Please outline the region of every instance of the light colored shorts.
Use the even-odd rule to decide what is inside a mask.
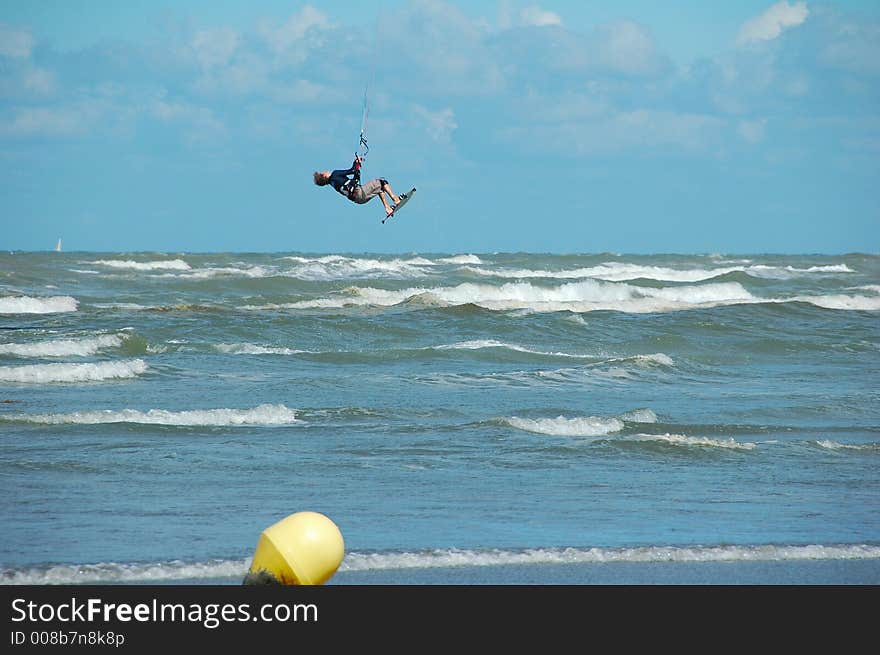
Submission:
[[[354,202],[360,204],[364,204],[379,194],[382,189],[383,184],[388,184],[387,180],[380,178],[376,178],[360,186],[349,198]]]

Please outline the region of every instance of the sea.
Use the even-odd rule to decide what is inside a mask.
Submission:
[[[328,584],[880,584],[880,255],[431,253],[4,252],[0,264],[0,584],[242,584],[262,530],[298,511],[322,512],[341,529],[346,556]]]

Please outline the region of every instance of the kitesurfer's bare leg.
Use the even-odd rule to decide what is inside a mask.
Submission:
[[[385,193],[380,191],[378,195],[379,195],[381,201],[384,206],[387,216],[390,216],[393,211],[393,207],[389,203],[387,199],[386,201]]]
[[[384,182],[382,186],[382,190],[387,193],[395,205],[400,202],[400,198],[395,194],[391,188],[389,183]]]

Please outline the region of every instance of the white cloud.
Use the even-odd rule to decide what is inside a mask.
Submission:
[[[800,25],[805,21],[809,14],[809,10],[805,2],[790,4],[784,0],[772,6],[760,15],[747,21],[741,28],[736,41],[740,45],[775,39],[786,29]]]
[[[532,5],[525,8],[520,11],[520,24],[524,26],[539,26],[562,25],[562,20],[559,15],[553,12],[544,10],[537,6]]]
[[[170,101],[161,97],[154,100],[148,108],[151,115],[163,122],[171,124],[178,124],[184,127],[186,140],[191,143],[212,141],[225,133],[225,126],[221,120],[217,118],[212,110],[187,103]]]
[[[199,78],[195,80],[193,88],[200,93],[209,95],[218,94],[225,94],[237,96],[259,95],[271,86],[272,65],[266,59],[245,50],[237,52],[234,61],[224,65],[207,68]]]
[[[619,114],[609,124],[620,146],[640,147],[671,146],[688,150],[700,150],[708,147],[717,139],[725,122],[713,116],[699,114],[641,109]]]
[[[738,134],[746,141],[753,144],[763,141],[765,137],[766,119],[760,119],[752,121],[741,121],[737,127]]]
[[[30,57],[34,44],[34,37],[28,32],[17,30],[3,23],[0,23],[0,56],[4,56],[14,58],[26,58]]]
[[[496,93],[503,85],[504,77],[498,62],[484,39],[485,35],[478,23],[472,20],[455,5],[437,0],[421,0],[406,7],[395,20],[394,24],[380,23],[377,59],[391,80],[401,79],[412,83],[412,89],[434,95],[474,95],[487,96]]]
[[[601,154],[613,154],[661,149],[696,153],[710,151],[723,140],[727,122],[712,115],[641,109],[631,111],[613,112],[588,120],[523,124],[501,128],[497,133],[501,140],[517,148],[535,152],[559,154],[568,157]]]
[[[659,65],[659,58],[651,35],[645,28],[631,21],[622,21],[602,26],[599,31],[598,47],[601,60],[609,68],[615,71],[627,74],[646,74],[654,72]]]
[[[314,28],[327,28],[331,26],[330,20],[325,14],[310,5],[305,5],[300,11],[293,15],[281,27],[275,28],[264,22],[261,27],[261,33],[275,53],[283,53],[304,39],[308,31]]]
[[[55,77],[53,73],[42,68],[34,67],[27,70],[23,76],[23,86],[29,92],[39,95],[47,95],[51,94],[55,87]]]
[[[197,32],[193,38],[192,46],[201,65],[205,68],[209,68],[227,64],[238,46],[239,38],[236,32],[227,28],[205,30]]]
[[[820,61],[832,67],[859,74],[880,75],[880,22],[863,20],[859,21],[837,17],[833,17],[836,19],[827,31],[829,37],[819,52]]]
[[[117,116],[126,113],[121,109],[115,108],[111,99],[92,95],[67,105],[17,108],[12,116],[11,120],[0,121],[0,134],[17,137],[67,137],[87,134],[98,126],[107,131],[115,128],[111,124]]]
[[[414,108],[415,113],[420,120],[427,134],[432,141],[439,143],[446,144],[450,143],[452,133],[458,126],[455,121],[454,112],[450,107],[439,111],[433,112],[419,105],[415,105]]]
[[[77,134],[85,131],[81,117],[77,111],[73,110],[36,107],[19,110],[9,122],[4,121],[3,133],[12,136],[56,136]]]
[[[292,104],[303,104],[324,102],[329,100],[343,102],[351,96],[330,87],[304,79],[298,79],[290,83],[276,84],[270,89],[271,96],[277,101]]]

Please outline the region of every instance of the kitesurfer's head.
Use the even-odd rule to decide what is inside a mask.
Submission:
[[[330,171],[315,171],[314,174],[314,183],[319,186],[324,186],[329,184],[330,178]]]

